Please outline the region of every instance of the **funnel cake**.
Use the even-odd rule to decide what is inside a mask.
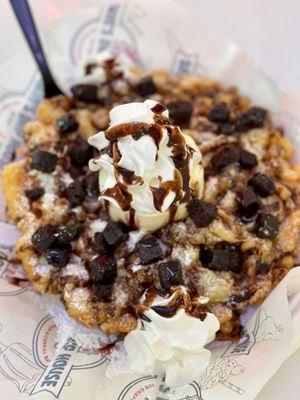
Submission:
[[[281,130],[273,126],[268,112],[260,107],[252,106],[247,98],[239,94],[236,88],[226,88],[216,81],[190,76],[174,77],[163,71],[149,73],[135,69],[131,74],[114,73],[114,59],[106,65],[107,79],[100,84],[84,83],[72,87],[73,97],[60,96],[42,101],[37,110],[37,120],[26,124],[24,128],[24,145],[18,152],[19,160],[5,166],[1,177],[9,216],[21,234],[16,245],[17,254],[35,288],[42,293],[59,294],[70,316],[88,327],[98,326],[106,334],[117,334],[120,339],[136,328],[144,310],[140,303],[142,296],[147,298],[149,308],[155,295],[171,296],[179,285],[188,289],[189,300],[185,301],[180,297],[176,303],[159,311],[172,316],[183,304],[192,316],[202,319],[209,313],[213,313],[221,324],[216,338],[236,340],[241,332],[240,315],[251,305],[260,304],[270,292],[295,264],[300,226],[300,166],[291,164],[293,146]],[[151,233],[111,221],[105,203],[99,200],[98,173],[89,170],[88,161],[100,153],[87,142],[88,138],[109,127],[109,110],[116,106],[132,102],[142,102],[147,99],[154,100],[169,109],[169,117],[173,124],[179,126],[184,134],[194,139],[201,152],[205,176],[203,197],[189,200],[186,219],[176,222],[170,220],[167,225]]]

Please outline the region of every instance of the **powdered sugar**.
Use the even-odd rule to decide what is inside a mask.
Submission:
[[[58,296],[45,294],[42,296],[32,296],[33,299],[39,304],[41,309],[43,309],[49,313],[54,317],[54,321],[58,329],[57,332],[57,347],[60,348],[66,341],[70,337],[76,340],[77,344],[83,347],[85,351],[95,351],[115,341],[115,337],[106,335],[97,328],[93,328],[89,329],[78,323],[68,315]],[[86,290],[79,290],[77,293],[78,299],[82,298],[86,299]]]
[[[40,183],[41,184],[45,191],[45,193],[55,193],[56,191],[56,187],[55,176],[52,174],[38,172],[37,175],[37,177]]]
[[[80,278],[84,280],[88,280],[89,279],[89,275],[80,258],[74,255],[71,258],[70,262],[65,267],[63,272],[63,276],[71,276]]]
[[[120,290],[116,290],[115,297],[115,304],[119,307],[121,307],[125,305],[128,300],[128,294],[125,292],[120,288],[119,289]],[[116,287],[118,288],[118,286]]]
[[[107,221],[104,221],[100,219],[96,219],[91,223],[89,227],[92,234],[92,235],[96,233],[97,232],[103,232],[107,224]]]
[[[140,264],[136,264],[138,265],[133,265],[132,267],[132,271],[135,272],[143,268],[145,268]]]
[[[127,243],[128,249],[129,251],[133,251],[137,243],[145,236],[147,232],[145,230],[141,229],[136,231],[131,231],[129,234],[129,238]]]
[[[82,213],[83,210],[81,206],[76,206],[78,207],[75,207],[71,210],[78,215],[78,214]]]
[[[182,266],[187,267],[189,267],[199,259],[199,250],[192,246],[180,247],[182,246],[177,246],[173,248],[172,254],[172,258],[179,260]]]
[[[130,360],[127,353],[126,352],[124,347],[123,342],[117,342],[114,348],[110,354],[110,362],[106,370],[106,371],[105,375],[110,379],[117,377],[126,373],[128,373],[130,362]]]
[[[51,268],[53,268],[48,264],[47,264],[45,259],[44,258],[40,261],[38,261],[38,264],[33,267],[33,272],[42,277],[50,277]],[[36,258],[35,260],[31,260],[31,265],[33,265],[37,263],[37,262]]]
[[[79,311],[83,312],[88,310],[88,301],[90,294],[89,290],[86,288],[76,288],[70,292],[69,291],[65,289],[64,296],[65,298],[70,300],[72,307],[73,308]]]
[[[46,209],[50,209],[53,208],[55,201],[57,197],[54,193],[46,193],[43,195],[42,202],[42,207]]]
[[[67,205],[65,204],[57,203],[58,197],[56,194],[52,193],[45,193],[42,197],[41,204],[41,208],[49,214],[51,214],[51,216],[58,217],[62,215],[64,215],[67,210]]]
[[[69,173],[63,173],[61,176],[61,181],[67,186],[74,182],[74,180],[73,179]]]

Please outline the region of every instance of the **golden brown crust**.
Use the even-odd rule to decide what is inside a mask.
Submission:
[[[26,181],[25,160],[12,163],[5,166],[2,172],[2,187],[7,206],[8,214],[10,218],[14,221],[22,236],[16,240],[16,254],[21,261],[31,282],[32,282],[38,291],[42,292],[46,292],[47,284],[39,276],[35,276],[34,271],[36,255],[32,248],[30,240],[32,234],[38,226],[38,221],[33,213],[30,212],[29,204],[27,199],[24,195],[24,182]]]
[[[79,322],[86,326],[87,328],[91,328],[96,325],[97,321],[92,305],[89,301],[89,291],[85,288],[75,288],[70,284],[65,287],[63,298],[64,303],[66,307],[68,314]]]
[[[222,326],[217,338],[236,340],[241,330],[239,315],[250,305],[260,304],[272,289],[294,265],[300,226],[299,194],[300,166],[290,164],[293,146],[290,141],[284,138],[281,131],[272,127],[269,120],[262,126],[237,135],[223,135],[216,131],[217,126],[207,118],[214,104],[225,102],[230,109],[230,118],[234,120],[251,106],[249,100],[238,94],[235,88],[224,88],[216,81],[187,75],[178,79],[163,71],[154,71],[153,78],[158,91],[153,98],[164,103],[176,100],[190,101],[193,105],[193,116],[185,132],[194,138],[202,151],[204,165],[208,171],[212,154],[220,148],[230,145],[238,146],[255,154],[259,163],[256,170],[249,172],[235,167],[229,167],[217,175],[207,177],[204,200],[216,204],[218,208],[217,217],[208,227],[198,228],[191,219],[170,225],[160,232],[159,236],[173,251],[166,258],[181,262],[186,286],[190,285],[197,295],[209,297],[206,309],[216,314]],[[88,265],[95,255],[90,246],[95,231],[91,227],[98,219],[107,218],[105,211],[98,202],[84,202],[77,207],[70,207],[66,194],[68,185],[78,178],[80,183],[88,176],[87,166],[75,168],[68,157],[68,146],[107,127],[109,110],[113,105],[140,100],[129,85],[124,94],[109,93],[108,100],[112,102],[105,106],[97,104],[85,104],[63,96],[44,100],[37,110],[37,121],[28,123],[24,129],[25,146],[20,152],[26,159],[5,166],[2,175],[3,190],[8,209],[8,214],[22,234],[16,245],[16,251],[32,283],[39,292],[60,294],[70,316],[88,327],[98,326],[106,334],[125,334],[136,327],[137,319],[132,309],[147,287],[158,286],[157,264],[141,267],[136,251],[128,251],[128,242],[123,243],[115,254],[118,268],[118,277],[113,290],[113,300],[107,303],[93,298],[91,294],[93,289]],[[253,172],[267,170],[276,186],[276,194],[261,200],[265,211],[272,213],[279,221],[279,235],[275,240],[257,238],[253,233],[253,228],[241,222],[237,214],[235,193],[242,190]],[[69,272],[64,269],[58,270],[47,264],[44,255],[36,252],[30,239],[37,228],[46,224],[59,224],[75,220],[84,226],[79,238],[72,244],[73,265]],[[213,246],[221,241],[240,246],[242,251],[247,257],[241,274],[230,271],[217,271],[204,267],[199,260],[202,244]],[[30,167],[32,153],[36,148],[58,154],[58,164],[54,172],[45,174]],[[69,113],[73,114],[79,126],[76,132],[61,136],[56,125],[56,119]],[[33,186],[42,186],[45,190],[45,195],[31,203],[24,192]],[[271,269],[264,272],[258,271],[258,261]],[[143,71],[137,71],[136,80],[145,75]]]
[[[30,211],[28,202],[24,201],[24,182],[26,178],[25,170],[26,160],[20,161],[5,165],[2,172],[2,187],[8,210],[8,215],[17,225],[22,219],[26,219]],[[19,228],[21,231],[27,229],[25,225],[21,224]]]

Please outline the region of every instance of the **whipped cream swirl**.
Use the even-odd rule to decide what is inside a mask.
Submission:
[[[104,132],[100,132],[89,139],[89,143],[100,151],[100,155],[90,161],[89,166],[92,171],[99,171],[100,198],[107,200],[110,204],[109,210],[112,219],[120,220],[135,227],[151,230],[155,230],[166,224],[172,219],[178,220],[186,217],[186,204],[192,196],[198,198],[202,197],[203,183],[203,170],[200,163],[202,156],[192,138],[182,134],[179,128],[170,124],[168,110],[162,105],[152,100],[147,100],[143,103],[131,103],[117,106],[110,111],[110,127]]]
[[[194,379],[198,379],[208,366],[211,356],[211,352],[203,347],[213,341],[216,333],[220,327],[217,317],[211,313],[207,313],[204,320],[193,317],[186,313],[185,308],[179,308],[173,317],[166,318],[154,311],[157,306],[167,306],[175,294],[170,299],[164,299],[157,296],[152,306],[156,306],[145,311],[143,321],[140,321],[137,328],[129,333],[124,340],[125,349],[130,359],[130,369],[134,372],[141,374],[150,374],[157,375],[166,374],[166,385],[171,387],[183,385]]]

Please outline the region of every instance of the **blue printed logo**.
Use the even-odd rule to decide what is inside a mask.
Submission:
[[[97,368],[106,362],[107,358],[94,351],[92,352],[79,346],[75,340],[71,338],[67,339],[62,348],[57,351],[55,342],[56,334],[56,327],[53,319],[50,315],[46,315],[38,324],[35,331],[32,342],[32,350],[27,346],[20,342],[5,344],[0,341],[0,373],[14,384],[20,393],[26,393],[32,396],[38,393],[48,392],[58,399],[65,386],[72,385],[71,372],[75,370]],[[0,323],[0,334],[3,327]]]

